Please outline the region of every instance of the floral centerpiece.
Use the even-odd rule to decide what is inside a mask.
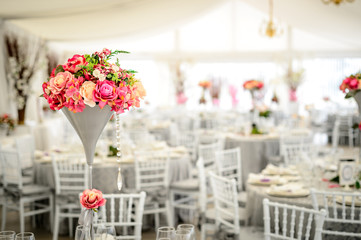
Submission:
[[[10,135],[10,132],[14,130],[15,128],[15,119],[11,118],[10,115],[6,114],[4,114],[0,116],[0,127],[5,130],[6,135]]]
[[[198,84],[198,87],[199,85],[202,89],[202,95],[199,101],[200,104],[206,104],[205,93],[211,86],[212,84],[210,81],[206,80],[202,81],[201,80]]]
[[[65,107],[74,113],[83,111],[86,105],[93,107],[97,104],[102,110],[105,105],[109,105],[112,111],[118,113],[122,113],[132,107],[140,107],[140,101],[146,94],[142,84],[134,75],[135,71],[120,68],[119,62],[111,63],[109,61],[115,54],[124,53],[124,51],[112,51],[105,49],[101,52],[96,52],[91,55],[75,55],[69,59],[67,63],[63,65],[59,65],[52,71],[49,81],[43,83],[43,95],[48,102],[51,110],[59,110]]]
[[[51,71],[50,79],[42,84],[43,91],[43,95],[52,110],[62,110],[76,131],[82,141],[86,156],[87,163],[89,166],[89,189],[92,189],[92,168],[95,152],[95,147],[98,139],[103,129],[113,113],[116,113],[117,159],[119,163],[121,158],[120,147],[120,121],[119,114],[123,113],[133,107],[140,107],[140,101],[145,97],[146,92],[140,80],[135,77],[135,71],[121,68],[117,58],[115,62],[112,62],[114,56],[121,53],[129,53],[124,51],[104,49],[102,51],[83,55],[76,54],[63,65],[59,65]],[[102,198],[101,192],[92,190],[86,190],[83,195],[88,196],[86,202],[82,197],[82,203],[90,203],[86,205],[92,206],[93,201],[99,200],[99,207],[102,202],[98,198]],[[83,211],[79,220],[80,224],[90,225],[90,229],[92,229],[93,214],[89,214],[89,208],[83,205],[87,210]],[[117,183],[120,191],[122,185],[121,172],[119,166]]]
[[[345,78],[342,82],[339,88],[345,93],[347,93],[345,96],[345,98],[350,98],[355,96],[361,89],[361,73],[359,72],[360,73],[353,74]]]
[[[285,81],[289,88],[289,98],[291,102],[297,102],[297,94],[296,94],[298,86],[302,83],[304,75],[304,70],[302,69],[298,71],[292,71],[292,67],[290,67],[285,77]]]
[[[231,96],[232,100],[232,104],[233,108],[236,108],[238,104],[239,101],[237,97],[238,89],[235,85],[230,85],[229,88],[229,93]]]
[[[245,82],[244,81],[243,88],[246,90],[250,91],[252,99],[252,111],[254,110],[256,106],[255,95],[255,91],[259,91],[260,90],[264,87],[264,83],[260,81],[256,80],[249,80]]]

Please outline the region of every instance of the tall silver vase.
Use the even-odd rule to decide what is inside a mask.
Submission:
[[[112,114],[110,106],[106,105],[103,109],[100,109],[99,106],[91,107],[87,106],[82,112],[75,113],[68,110],[68,108],[62,108],[63,112],[73,127],[76,131],[82,142],[86,156],[86,160],[89,167],[89,189],[92,189],[92,166],[94,158],[96,144],[105,126],[109,120]]]

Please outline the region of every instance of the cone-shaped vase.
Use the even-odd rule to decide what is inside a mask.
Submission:
[[[82,142],[86,156],[86,160],[88,165],[92,165],[94,157],[95,149],[97,141],[105,126],[109,120],[112,114],[110,106],[106,105],[103,109],[100,109],[99,106],[91,107],[87,106],[82,112],[75,113],[68,110],[68,108],[62,108],[63,112],[73,127],[76,131]]]
[[[361,115],[361,92],[357,92],[354,96],[354,98],[358,105],[359,115]]]

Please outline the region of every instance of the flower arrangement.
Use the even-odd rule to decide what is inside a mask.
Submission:
[[[206,80],[202,81],[201,80],[198,84],[198,87],[199,85],[202,89],[203,90],[202,93],[201,97],[199,101],[200,104],[206,104],[205,94],[206,90],[210,88],[212,84],[210,81]]]
[[[229,88],[229,94],[231,95],[232,101],[232,105],[234,108],[237,107],[239,100],[237,98],[238,88],[234,85],[230,85]]]
[[[212,83],[210,81],[206,80],[202,81],[201,80],[198,84],[198,86],[202,87],[204,89],[209,89],[211,87]]]
[[[339,88],[340,88],[341,92],[342,90],[345,94],[347,90],[347,94],[345,96],[345,98],[349,98],[354,97],[356,93],[360,91],[361,87],[361,72],[355,74],[354,74],[353,74],[345,78],[342,82]]]
[[[48,102],[51,110],[59,110],[66,106],[71,112],[82,112],[87,105],[91,107],[98,105],[102,109],[107,105],[111,106],[111,110],[117,113],[122,113],[132,107],[140,107],[140,100],[147,94],[140,80],[136,79],[134,75],[135,71],[120,68],[118,58],[116,63],[109,63],[113,56],[120,53],[127,53],[129,52],[114,50],[104,49],[100,52],[96,52],[90,55],[75,55],[71,58],[63,65],[58,65],[52,72],[48,81],[43,83],[43,95]]]
[[[222,89],[222,79],[218,79],[214,78],[213,80],[212,78],[210,89],[210,94],[212,99],[213,105],[218,106],[219,106],[220,101],[219,101],[221,89]]]
[[[245,82],[244,81],[243,88],[250,91],[252,91],[259,90],[263,88],[264,87],[264,83],[260,81],[254,80],[249,80]]]
[[[9,116],[11,115],[5,114],[4,114],[0,116],[0,126],[6,129],[7,132],[5,133],[8,135],[11,133],[9,132],[15,129],[15,121],[14,119]]]
[[[98,207],[104,206],[106,202],[106,199],[103,198],[103,196],[102,192],[96,189],[91,189],[93,190],[87,189],[86,190],[85,189],[80,197],[80,202],[82,206],[88,210],[92,210],[96,212],[97,212]]]

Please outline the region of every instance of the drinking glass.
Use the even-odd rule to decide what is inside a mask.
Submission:
[[[95,240],[114,240],[116,236],[116,232],[114,226],[102,224],[98,226],[96,231]]]
[[[15,239],[16,240],[35,240],[34,234],[30,232],[22,232],[24,233],[20,233],[16,234]]]
[[[187,229],[183,229],[175,231],[175,240],[191,240],[191,231]]]
[[[13,231],[1,231],[0,234],[0,240],[14,240],[15,238],[15,234],[17,234]]]
[[[75,240],[90,240],[91,238],[90,231],[90,227],[86,226],[80,225],[78,226],[77,226],[75,234]]]
[[[189,239],[194,240],[195,240],[195,229],[194,225],[190,224],[180,224],[179,226],[178,224],[177,230],[189,230],[191,234],[191,238]]]
[[[158,228],[157,233],[157,238],[155,239],[159,240],[163,238],[167,238],[173,240],[174,238],[175,233],[175,229],[174,227],[170,227],[164,226],[166,227],[162,227]]]

